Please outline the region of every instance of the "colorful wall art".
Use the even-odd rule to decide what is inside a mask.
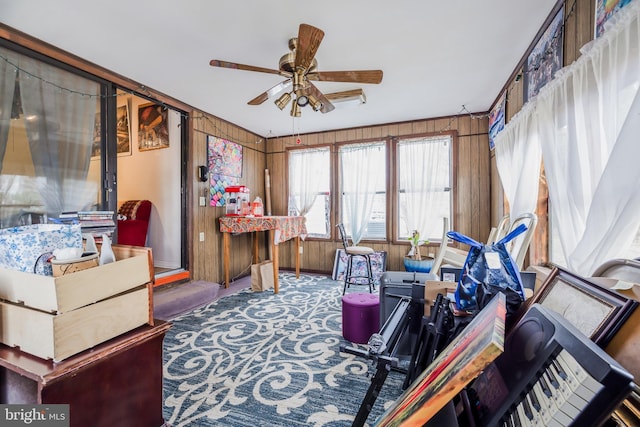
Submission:
[[[239,185],[239,179],[242,175],[243,153],[243,147],[239,144],[215,136],[207,135],[207,153],[210,187],[210,206],[221,207],[225,205],[224,191],[227,186],[235,185]]]

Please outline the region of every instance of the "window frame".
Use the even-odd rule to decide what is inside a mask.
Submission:
[[[387,220],[385,222],[385,239],[377,239],[363,238],[360,243],[366,242],[371,243],[392,243],[390,232],[390,225],[394,220],[390,210],[390,199],[391,181],[390,176],[392,156],[391,147],[391,137],[385,137],[383,138],[373,138],[354,140],[346,142],[335,143],[334,162],[335,179],[334,186],[334,211],[332,228],[336,242],[341,238],[335,230],[337,224],[341,221],[343,208],[342,203],[342,189],[340,186],[341,179],[340,172],[340,158],[339,153],[341,147],[353,145],[364,145],[372,143],[382,143],[386,149],[385,162],[385,190],[386,194],[385,203],[385,207]]]
[[[299,151],[306,150],[308,151],[326,148],[329,150],[329,165],[330,169],[329,174],[329,202],[331,207],[334,206],[335,183],[334,162],[335,153],[333,149],[333,144],[327,143],[326,144],[308,145],[303,146],[287,147],[285,149],[285,177],[286,199],[285,203],[288,211],[288,203],[290,195],[289,186],[289,167],[290,153],[294,151]],[[305,239],[307,241],[333,241],[335,236],[335,231],[333,230],[335,222],[332,214],[330,211],[329,218],[329,233],[327,237],[321,237],[308,235]]]
[[[458,133],[455,129],[450,131],[432,132],[399,136],[393,138],[392,153],[394,169],[392,189],[392,214],[393,222],[396,226],[392,229],[392,240],[389,242],[395,245],[402,244],[408,244],[407,239],[400,239],[399,232],[399,175],[400,169],[398,163],[398,145],[404,140],[423,138],[432,138],[447,135],[451,138],[450,163],[450,214],[449,223],[450,229],[455,229],[457,214],[457,192],[458,194],[457,181],[458,141]],[[442,232],[438,234],[436,239],[429,239],[429,245],[440,245]]]

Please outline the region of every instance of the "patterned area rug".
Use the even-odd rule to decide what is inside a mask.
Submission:
[[[341,285],[322,276],[301,274],[298,280],[294,274],[280,273],[280,293],[242,291],[176,318],[164,341],[164,418],[170,426],[350,426],[369,387],[374,368],[371,361],[338,351],[341,344],[352,345],[341,336]],[[368,418],[369,426],[400,394],[404,376],[392,370]]]

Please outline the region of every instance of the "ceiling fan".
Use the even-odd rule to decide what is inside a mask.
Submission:
[[[318,71],[315,55],[324,36],[324,31],[304,23],[299,26],[298,37],[289,39],[289,52],[280,58],[278,70],[212,59],[210,65],[216,67],[253,71],[280,75],[288,78],[249,101],[248,105],[259,105],[271,97],[281,94],[274,102],[282,111],[292,99],[291,116],[298,117],[302,114],[299,108],[309,105],[316,111],[326,113],[331,111],[335,108],[330,99],[342,99],[343,92],[324,95],[311,81],[324,81],[375,84],[379,84],[382,79],[383,72],[379,70],[337,71]]]

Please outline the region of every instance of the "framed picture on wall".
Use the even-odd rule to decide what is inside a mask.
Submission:
[[[495,138],[499,132],[503,130],[505,126],[505,115],[506,95],[505,91],[498,100],[493,108],[490,112],[489,119],[489,140],[490,150],[493,150],[495,146]]]
[[[560,9],[529,55],[525,64],[524,77],[524,100],[525,102],[533,98],[545,84],[552,80],[558,70],[562,68],[563,64],[564,5]]]
[[[605,346],[611,339],[638,305],[638,302],[601,286],[586,279],[556,267],[549,275],[538,293],[528,301],[528,305],[538,303],[558,313],[564,317],[581,332],[601,347]]]
[[[630,0],[595,0],[596,2],[595,8],[596,12],[595,25],[595,36],[596,38],[603,34],[605,30],[605,24],[609,19],[612,16],[629,3],[632,1]]]
[[[168,118],[168,109],[158,104],[151,103],[138,106],[138,147],[139,151],[144,151],[169,147]]]
[[[101,151],[101,139],[102,141],[101,132],[101,114],[97,113],[95,116],[94,122],[93,139],[91,151],[91,158],[96,158],[100,157]]]
[[[117,122],[116,132],[117,142],[117,154],[120,156],[124,156],[131,155],[130,127],[129,112],[128,105],[124,103],[124,105],[117,107],[117,112],[116,116]]]

